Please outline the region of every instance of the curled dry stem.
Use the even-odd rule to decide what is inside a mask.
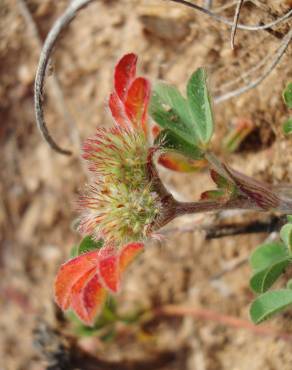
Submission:
[[[42,49],[37,70],[35,81],[34,95],[35,97],[35,109],[36,119],[37,125],[43,137],[48,144],[56,151],[61,154],[68,155],[72,155],[71,151],[61,148],[54,140],[50,134],[48,130],[44,119],[43,106],[42,104],[43,100],[43,89],[46,73],[46,71],[52,51],[59,35],[67,26],[75,16],[78,11],[94,0],[73,0],[70,4],[65,11],[61,16],[55,23],[48,34]]]

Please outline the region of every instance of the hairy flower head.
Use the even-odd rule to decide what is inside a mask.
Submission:
[[[142,183],[135,188],[131,184],[127,185],[121,182],[113,182],[110,177],[108,181],[96,182],[88,187],[87,193],[80,198],[80,203],[83,210],[80,220],[79,229],[82,233],[93,235],[96,239],[103,238],[108,242],[114,242],[118,245],[145,239],[149,234],[150,228],[159,214],[161,209],[161,203],[158,195],[151,189],[151,183]]]
[[[98,129],[95,136],[87,140],[83,147],[83,156],[89,163],[90,170],[98,177],[99,181],[110,182],[113,184],[124,184],[130,189],[136,189],[143,186],[148,182],[146,170],[148,147],[144,132],[142,131],[128,129],[116,127],[110,130]]]

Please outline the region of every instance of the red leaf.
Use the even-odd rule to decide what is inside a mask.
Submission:
[[[83,321],[87,325],[93,325],[94,319],[102,307],[102,305],[106,297],[106,291],[102,286],[96,273],[94,273],[89,280],[87,279],[85,286],[80,290],[75,292],[72,296],[71,308],[73,309],[81,321]]]
[[[97,267],[98,261],[98,251],[92,251],[79,256],[70,260],[61,266],[58,272],[55,282],[55,299],[60,308],[64,310],[68,309],[70,305],[72,293],[72,289],[75,284],[93,269]]]
[[[94,320],[96,316],[101,310],[106,297],[106,291],[101,284],[98,275],[94,275],[90,281],[86,285],[82,292],[83,296],[83,303],[87,313],[86,320],[82,320],[88,325],[93,325]]]
[[[147,110],[150,97],[150,82],[144,78],[140,77],[135,79],[129,88],[127,96],[125,102],[125,109],[126,113],[130,120],[132,124],[136,129],[142,127],[146,135],[146,131]]]
[[[122,274],[129,265],[137,256],[143,249],[145,244],[141,243],[130,243],[126,245],[125,245],[121,251],[119,257],[119,266],[120,274]]]
[[[115,89],[116,92],[121,101],[124,101],[130,84],[135,77],[136,71],[137,57],[135,54],[131,53],[124,56],[123,56],[116,66],[115,69],[114,81]]]
[[[82,321],[86,321],[88,318],[86,307],[84,305],[83,296],[82,292],[84,288],[88,282],[96,273],[96,269],[94,268],[87,273],[83,275],[84,276],[80,279],[78,281],[72,288],[71,292],[70,307],[74,310],[77,315]]]
[[[117,124],[118,125],[122,127],[127,128],[131,127],[131,124],[125,112],[125,108],[123,104],[116,93],[112,93],[109,98],[109,107],[111,111],[113,117]]]
[[[100,248],[98,257],[99,261],[99,271],[104,287],[115,293],[118,291],[120,283],[120,276],[118,266],[118,256],[115,247],[111,245]]]

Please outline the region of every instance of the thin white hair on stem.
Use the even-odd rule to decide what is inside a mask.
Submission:
[[[240,13],[244,0],[238,0],[234,16],[234,19],[231,32],[231,49],[234,49],[234,42],[237,28],[239,20]]]
[[[249,83],[239,88],[218,96],[215,96],[214,103],[217,104],[227,100],[238,96],[256,87],[273,71],[280,61],[286,50],[292,38],[292,30],[290,30],[285,36],[281,42],[279,47],[274,54],[271,62],[264,70],[260,76]]]
[[[35,83],[34,93],[35,99],[35,109],[36,119],[37,125],[43,137],[48,144],[56,151],[61,154],[68,155],[72,155],[71,151],[61,148],[54,140],[51,136],[47,128],[44,118],[43,108],[42,104],[43,98],[43,89],[46,73],[46,71],[53,48],[56,43],[57,39],[60,34],[72,20],[76,15],[78,11],[88,5],[88,4],[94,0],[72,0],[69,5],[63,14],[57,20],[51,29],[45,41],[42,49],[36,74]]]

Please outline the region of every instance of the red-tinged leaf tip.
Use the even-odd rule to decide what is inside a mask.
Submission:
[[[159,156],[158,163],[163,166],[171,170],[179,172],[194,172],[202,169],[206,167],[207,162],[204,160],[192,160],[187,158],[179,153],[170,152],[168,153],[164,153]]]
[[[120,274],[122,274],[132,261],[136,258],[138,254],[140,254],[144,247],[144,243],[130,243],[126,245],[125,245],[121,251],[119,257],[119,266]]]
[[[147,128],[146,124],[147,116],[147,111],[150,97],[150,93],[151,89],[150,83],[146,78],[139,77],[134,80],[130,86],[126,97],[125,104],[125,110],[128,117],[134,127],[138,128],[142,127],[146,135],[147,133]]]
[[[61,266],[57,274],[55,282],[55,298],[56,302],[62,310],[68,309],[71,303],[72,291],[73,286],[88,273],[88,272],[97,267],[98,263],[98,251],[92,251],[79,256],[70,260]]]
[[[135,54],[131,53],[123,56],[118,63],[115,68],[114,83],[116,92],[121,101],[124,101],[130,84],[135,77],[136,71],[137,57]]]
[[[210,170],[210,174],[211,178],[216,185],[220,188],[224,188],[228,187],[229,183],[227,179],[226,179],[217,172],[215,170],[211,169]]]
[[[91,323],[89,321],[87,312],[83,302],[83,296],[81,292],[80,293],[73,295],[71,300],[71,304],[70,306],[71,308],[82,322],[87,325],[90,325]]]
[[[83,290],[86,285],[92,278],[96,273],[96,269],[94,268],[83,275],[83,276],[72,288],[71,295],[70,306],[81,320],[85,322],[88,320],[88,316],[86,308],[84,304],[83,295]]]
[[[224,190],[219,189],[221,190],[211,190],[203,192],[200,197],[201,200],[217,200],[221,199],[223,200],[227,195],[225,191],[224,193]]]
[[[85,286],[82,292],[82,300],[86,315],[84,318],[80,317],[81,320],[87,325],[91,326],[94,324],[94,320],[97,315],[101,310],[107,294],[105,290],[100,282],[98,275],[96,273],[92,278]]]
[[[123,127],[123,128],[127,128],[131,127],[131,124],[126,114],[125,109],[123,104],[116,93],[112,93],[109,98],[109,107],[111,111],[113,117],[117,125]]]
[[[118,256],[114,246],[109,245],[100,249],[98,257],[99,261],[99,271],[102,282],[105,288],[110,290],[111,292],[116,293],[119,289],[120,281],[120,277],[118,265]]]
[[[94,323],[94,320],[96,316],[101,309],[104,301],[106,297],[106,291],[102,286],[100,282],[97,274],[95,273],[86,283],[82,290],[76,291],[72,297],[71,307],[82,322],[91,327]]]
[[[161,131],[160,127],[158,125],[154,125],[151,130],[153,138],[154,139],[156,139],[160,133]]]
[[[239,118],[235,120],[235,125],[232,130],[228,133],[223,142],[224,147],[231,152],[237,150],[240,145],[244,140],[250,133],[250,132],[254,130],[255,126],[253,122],[249,119],[245,118]]]

